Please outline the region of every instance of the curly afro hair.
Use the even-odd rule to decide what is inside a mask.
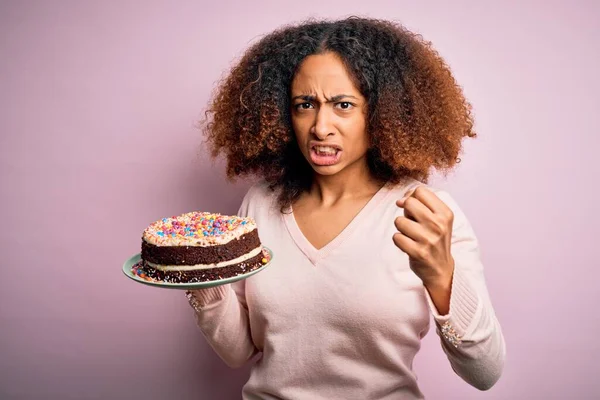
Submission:
[[[463,137],[475,137],[471,107],[441,56],[422,37],[391,21],[353,17],[336,21],[309,21],[296,25],[288,25],[265,36],[247,50],[225,79],[219,85],[208,108],[202,128],[210,145],[213,158],[224,153],[227,159],[227,176],[231,179],[237,176],[254,175],[263,178],[272,189],[280,188],[279,203],[282,209],[293,203],[312,183],[313,171],[301,154],[296,142],[291,122],[291,82],[302,61],[310,55],[334,52],[340,56],[356,85],[367,101],[367,133],[370,139],[370,147],[367,154],[368,165],[374,177],[384,182],[397,183],[408,177],[427,182],[432,168],[442,172],[450,171],[459,160]]]

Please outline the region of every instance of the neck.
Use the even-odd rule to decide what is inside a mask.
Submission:
[[[371,196],[384,185],[373,177],[365,161],[364,163],[349,166],[335,175],[323,175],[315,174],[310,190],[309,195],[316,197],[321,204],[330,205],[334,204],[340,200],[349,199],[366,196]]]

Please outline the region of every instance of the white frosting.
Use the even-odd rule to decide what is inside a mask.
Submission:
[[[237,258],[212,264],[183,265],[161,265],[153,263],[147,261],[146,263],[150,266],[156,269],[163,271],[190,271],[208,269],[225,267],[245,261],[260,254],[262,250],[262,246],[259,247]]]

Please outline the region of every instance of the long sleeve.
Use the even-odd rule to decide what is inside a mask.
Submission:
[[[243,366],[257,351],[252,341],[250,331],[247,306],[245,302],[245,286],[244,281],[239,281],[233,284],[218,286],[217,287],[192,291],[187,295],[194,310],[196,322],[207,341],[214,350],[229,367],[236,368]]]
[[[478,241],[469,222],[454,200],[446,192],[440,191],[437,195],[454,211],[454,225],[451,251],[455,261],[455,267],[451,291],[450,310],[447,315],[440,315],[426,290],[426,296],[436,324],[436,331],[440,338],[442,347],[455,373],[468,383],[481,390],[486,390],[492,387],[500,377],[503,369],[506,354],[505,343],[499,322],[496,317],[486,286],[482,263],[480,258]]]
[[[231,284],[196,290],[187,292],[188,300],[194,311],[196,323],[209,344],[227,365],[233,368],[241,367],[258,351],[252,340],[247,305],[245,295],[245,279]],[[238,212],[238,216],[247,216],[249,195],[246,195]]]

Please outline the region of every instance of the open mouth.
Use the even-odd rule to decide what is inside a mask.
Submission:
[[[334,165],[339,161],[342,150],[338,146],[332,145],[311,145],[310,152],[311,160],[314,164],[322,166]]]

